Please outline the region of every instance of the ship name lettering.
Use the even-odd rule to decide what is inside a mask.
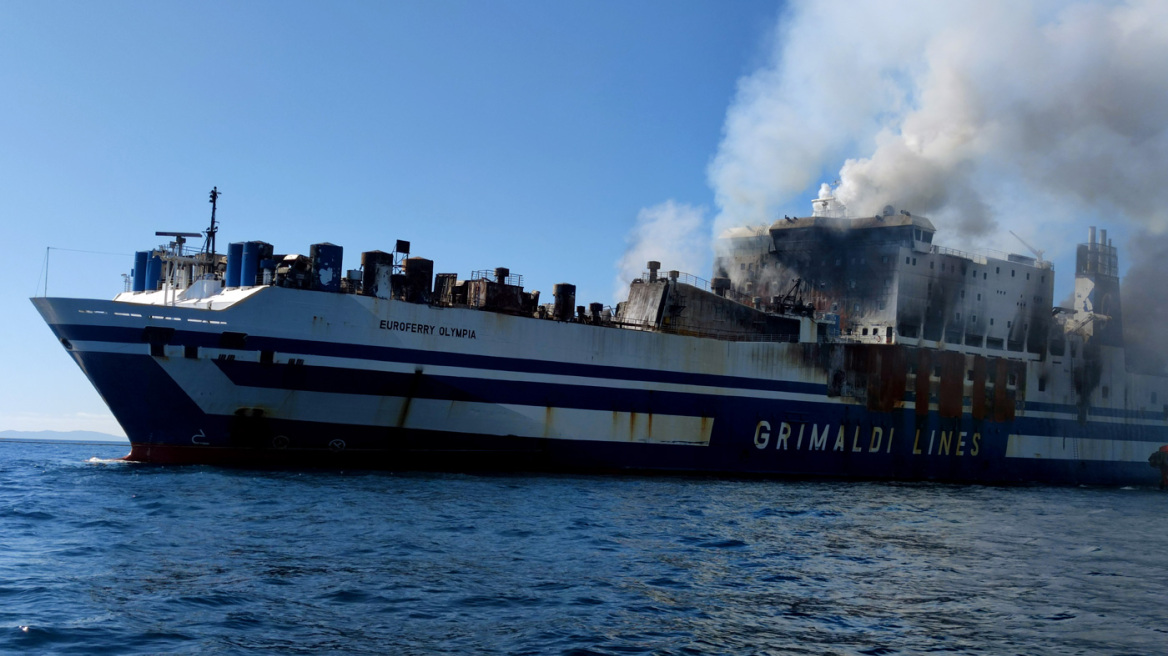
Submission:
[[[435,325],[383,320],[379,324],[380,329],[394,331],[428,334],[433,334]]]
[[[968,455],[975,456],[979,455],[981,435],[977,431],[971,434],[966,431],[941,431],[937,444],[936,455],[952,455],[960,457],[966,456],[966,447],[969,447]],[[923,451],[920,445],[920,430],[918,429],[915,434],[912,453],[916,455],[933,455],[934,440],[936,436],[936,431],[931,431],[927,448]]]
[[[837,426],[830,423],[822,425],[812,423],[810,436],[807,442],[808,450],[827,451],[829,435],[836,435],[831,450],[835,452],[868,453],[891,453],[897,429],[873,425],[870,430],[858,425],[841,424]],[[930,430],[927,445],[922,445],[921,429],[917,429],[914,435],[911,450],[912,455],[977,456],[980,452],[981,433],[975,432],[941,430],[939,437],[936,430]],[[806,424],[800,423],[796,426],[787,421],[777,422],[777,433],[771,421],[758,420],[753,435],[753,445],[761,451],[770,448],[774,432],[774,450],[802,450]],[[848,446],[848,434],[851,429],[850,450]]]
[[[460,328],[453,328],[445,326],[441,326],[439,329],[439,335],[468,339],[477,339],[474,329]]]
[[[792,433],[792,428],[788,422],[782,422],[780,425],[778,440],[776,444],[776,449],[779,448],[779,444],[781,444],[783,450],[787,450],[788,446],[787,442]]]
[[[809,440],[809,450],[815,450],[813,449],[824,450],[826,447],[827,435],[830,429],[830,424],[824,426],[824,430],[820,433],[817,425],[813,424],[812,427],[812,433]]]
[[[754,444],[759,449],[765,449],[769,442],[771,425],[766,421],[759,421],[756,427],[754,438]]]
[[[379,328],[383,330],[414,333],[426,335],[436,334],[441,336],[468,339],[478,339],[474,329],[450,327],[416,323],[386,320],[382,319],[379,324]]]

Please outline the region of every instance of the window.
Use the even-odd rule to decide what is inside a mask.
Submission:
[[[960,321],[961,319],[961,314],[960,312],[956,312],[955,315],[955,320]]]
[[[906,265],[909,265],[910,263],[911,258],[906,256]]]
[[[969,369],[968,371],[967,369],[967,381],[973,381],[974,379],[974,371],[973,369]]]
[[[1012,269],[1011,272],[1011,277],[1015,277],[1016,271]]]
[[[1151,394],[1151,403],[1156,405],[1157,401],[1157,394],[1154,390]]]
[[[1028,280],[1030,279],[1030,275],[1029,271],[1026,275],[1026,279]]]
[[[990,318],[989,323],[991,326],[994,325],[994,319],[992,318]]]
[[[1041,376],[1038,380],[1038,391],[1045,391],[1046,385],[1046,378]]]
[[[975,323],[977,322],[977,318],[976,315],[972,315],[971,318],[971,323]]]
[[[977,295],[977,299],[978,301],[982,300],[981,293],[978,293]]]
[[[960,295],[963,300],[965,297],[965,292],[966,291],[962,290]]]
[[[934,366],[932,376],[936,378],[940,378],[941,376],[941,367],[939,366]]]
[[[935,263],[931,261],[930,264],[930,269],[934,269],[934,265]]]
[[[1008,321],[1007,323],[1007,327],[1010,328],[1012,328],[1012,321]]]
[[[1007,376],[1007,386],[1015,386],[1017,383],[1017,376],[1013,373],[1009,373]]]
[[[1000,267],[996,267],[996,274],[1000,275]]]
[[[865,337],[866,336],[870,333],[869,332],[868,328],[863,328],[862,333]]]
[[[1102,386],[1101,391],[1103,400],[1104,399],[1108,399],[1109,397],[1109,387],[1107,386]]]
[[[915,266],[917,265],[917,258],[913,257],[915,258],[912,258],[912,265]]]

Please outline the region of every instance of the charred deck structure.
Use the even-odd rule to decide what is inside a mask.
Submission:
[[[964,253],[934,244],[935,226],[926,218],[887,208],[880,216],[849,218],[822,198],[811,217],[784,217],[768,227],[735,229],[723,236],[710,282],[651,262],[615,309],[596,303],[577,305],[574,285],[555,284],[548,303],[506,267],[436,275],[433,260],[410,255],[410,242],[397,241],[392,251],[364,251],[359,269],[342,271],[343,248],[326,242],[309,246],[308,255],[280,254],[267,242],[233,242],[225,257],[214,252],[212,227],[202,250],[186,249],[187,233],[165,233],[175,241],[136,256],[132,288],[110,301],[45,298],[32,299],[58,338],[105,399],[132,441],[131,460],[263,465],[670,471],[997,482],[1150,483],[1157,479],[1146,458],[1168,439],[1168,378],[1129,372],[1125,360],[1116,250],[1102,231],[1078,248],[1074,308],[1053,306],[1054,270],[1039,256]]]

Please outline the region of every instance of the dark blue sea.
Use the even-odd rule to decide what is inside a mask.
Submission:
[[[1161,654],[1168,651],[1168,494],[1155,489],[1000,487],[875,483],[735,480],[706,478],[338,472],[279,472],[137,465],[111,461],[129,450],[124,446],[0,442],[0,653],[73,654],[914,654]]]

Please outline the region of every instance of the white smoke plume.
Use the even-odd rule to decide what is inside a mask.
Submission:
[[[1008,212],[1012,227],[1025,223],[1034,231],[1056,228],[1083,213],[1105,214],[1158,233],[1168,227],[1168,189],[1162,170],[1168,159],[1168,3],[1163,0],[1100,1],[994,0],[872,0],[793,0],[776,28],[767,66],[742,79],[726,118],[723,141],[708,170],[718,210],[714,233],[735,225],[770,224],[785,209],[807,214],[806,208],[790,205],[824,180],[839,179],[836,195],[854,216],[872,215],[888,204],[930,217],[947,234],[973,239],[995,231],[996,221]]]
[[[663,271],[678,270],[701,276],[709,267],[710,257],[706,209],[671,200],[640,211],[635,225],[626,238],[629,246],[617,265],[618,272],[613,296],[620,302],[627,297],[629,283],[644,272],[648,261],[661,262]]]

